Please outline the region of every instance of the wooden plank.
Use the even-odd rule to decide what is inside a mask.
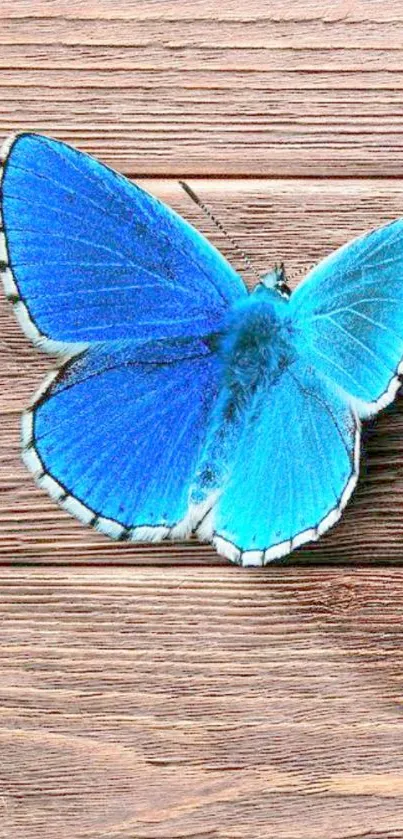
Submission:
[[[371,176],[400,177],[403,163],[401,91],[403,86],[402,66],[403,14],[401,0],[338,0],[332,3],[304,0],[266,2],[257,0],[242,7],[230,0],[217,3],[131,0],[79,2],[41,0],[28,6],[25,0],[2,0],[0,34],[0,133],[30,128],[75,142],[128,174],[144,175]]]
[[[250,181],[190,182],[243,249],[250,253],[255,270],[244,275],[252,285],[259,274],[284,258],[293,286],[310,265],[353,236],[399,215],[403,204],[402,187],[399,182],[369,181]],[[19,461],[19,415],[53,361],[33,350],[22,335],[6,300],[0,302],[0,409],[2,417],[0,432],[0,561],[48,562],[189,563],[219,563],[212,549],[199,544],[132,546],[112,542],[74,521],[37,488]],[[401,562],[403,558],[403,477],[403,410],[401,401],[381,416],[373,428],[366,426],[361,481],[341,523],[311,550],[301,550],[293,555],[293,561],[309,561],[362,563],[368,561]],[[152,182],[142,184],[173,206],[206,233],[241,270],[242,261],[228,240],[221,236],[177,184],[171,181]]]
[[[403,835],[403,731],[401,709],[403,570],[275,569],[242,571],[238,569],[167,569],[53,569],[2,569],[0,573],[0,617],[3,636],[0,651],[1,836],[17,839],[99,839],[178,839],[182,837],[229,839],[325,839],[400,839]]]

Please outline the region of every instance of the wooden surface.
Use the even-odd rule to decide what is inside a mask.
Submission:
[[[2,569],[0,579],[1,658],[0,663],[1,835],[15,839],[43,837],[47,839],[195,839],[341,839],[395,839],[402,836],[403,792],[402,670],[403,570],[281,569],[240,573],[238,569],[169,569],[52,569]]]
[[[0,96],[4,129],[28,127],[75,142],[128,174],[303,176],[401,176],[403,166],[402,113],[403,80],[402,76],[403,6],[400,0],[250,0],[244,4],[234,0],[43,0],[2,0],[0,35]]]
[[[37,489],[19,461],[19,415],[53,360],[35,353],[21,333],[5,301],[0,304],[0,839],[311,839],[403,839],[402,629],[403,618],[403,400],[365,429],[363,466],[359,487],[340,525],[311,550],[300,550],[286,564],[257,571],[236,569],[199,544],[138,547],[113,544],[72,520]],[[242,271],[238,255],[180,190],[176,176],[185,175],[251,259],[255,270],[244,274],[248,282],[283,258],[294,286],[312,263],[355,234],[403,214],[403,7],[400,0],[252,0],[243,6],[233,0],[189,0],[3,0],[0,9],[0,135],[19,129],[34,129],[70,141],[139,180],[199,226]]]

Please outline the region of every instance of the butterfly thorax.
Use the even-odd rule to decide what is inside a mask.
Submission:
[[[288,314],[288,301],[273,290],[265,289],[257,295],[251,295],[233,308],[227,320],[226,326],[218,349],[223,361],[223,371],[226,384],[234,395],[245,398],[261,384],[271,385],[295,360],[295,353],[293,349],[291,320]]]

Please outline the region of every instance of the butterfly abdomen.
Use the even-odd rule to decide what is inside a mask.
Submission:
[[[210,502],[214,504],[231,478],[238,456],[245,458],[247,439],[252,440],[247,430],[259,424],[259,416],[264,413],[271,392],[287,370],[296,360],[296,353],[293,347],[293,329],[288,314],[288,301],[271,289],[262,289],[258,295],[251,295],[239,304],[233,307],[227,318],[214,351],[221,358],[221,390],[210,419],[209,434],[199,462],[191,495],[191,503],[199,506]],[[203,523],[202,535],[210,539],[212,516]]]

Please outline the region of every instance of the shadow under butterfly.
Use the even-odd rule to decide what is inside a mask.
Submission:
[[[22,419],[23,459],[39,484],[72,515],[114,538],[124,540],[186,539],[192,534],[213,543],[219,553],[242,565],[263,565],[320,536],[338,520],[353,491],[359,471],[360,422],[388,405],[397,394],[403,354],[403,220],[399,220],[350,242],[317,265],[291,295],[281,268],[266,275],[251,293],[220,253],[196,230],[165,205],[117,173],[63,143],[28,133],[8,140],[2,159],[0,255],[3,285],[25,334],[42,350],[63,356],[61,368],[47,377]]]

